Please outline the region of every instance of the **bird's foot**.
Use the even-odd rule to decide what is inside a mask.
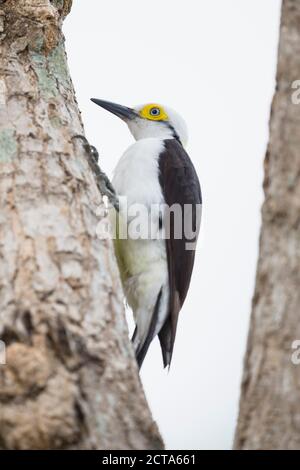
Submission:
[[[119,201],[113,186],[106,174],[102,171],[98,164],[99,158],[99,154],[97,150],[94,146],[91,146],[85,136],[81,135],[75,135],[72,139],[79,139],[83,142],[83,146],[88,156],[88,162],[91,169],[95,177],[97,186],[102,196],[107,196],[108,200],[117,211],[119,211]]]

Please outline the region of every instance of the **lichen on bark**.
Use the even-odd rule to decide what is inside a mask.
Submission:
[[[96,238],[97,210],[102,202],[81,141],[72,137],[84,132],[67,64],[61,27],[63,19],[71,7],[71,1],[29,0],[8,0],[0,3],[0,284],[0,338],[7,346],[7,362],[5,366],[0,365],[0,449],[111,448],[161,448],[163,444],[145,401],[128,335],[123,308],[122,292],[111,243]]]

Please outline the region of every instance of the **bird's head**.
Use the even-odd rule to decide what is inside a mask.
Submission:
[[[137,140],[149,137],[168,138],[175,138],[180,141],[185,146],[187,142],[187,128],[185,122],[181,116],[171,108],[154,103],[139,105],[131,108],[106,101],[92,98],[91,101],[119,117],[126,122],[133,136]]]

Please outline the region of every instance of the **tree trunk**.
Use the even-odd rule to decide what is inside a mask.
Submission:
[[[0,257],[0,338],[6,345],[6,365],[0,365],[0,448],[5,449],[43,449],[80,448],[117,449],[162,448],[162,442],[146,403],[128,336],[123,308],[122,293],[111,243],[96,238],[97,210],[102,202],[81,141],[71,137],[84,132],[67,66],[61,24],[71,8],[72,0],[0,0]]]
[[[235,440],[235,449],[300,449],[300,367],[295,360],[294,341],[300,339],[300,164],[300,116],[299,91],[294,90],[300,77],[300,0],[283,0],[277,79],[277,88],[273,102],[270,126],[270,140],[265,162],[265,200],[262,212],[262,226],[260,244],[260,251],[250,331],[246,356],[238,423]]]

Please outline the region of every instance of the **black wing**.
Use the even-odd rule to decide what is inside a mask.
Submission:
[[[160,182],[165,200],[166,204],[170,206],[177,204],[181,206],[182,212],[181,223],[184,228],[184,212],[187,225],[195,235],[191,240],[189,233],[183,233],[181,238],[175,238],[175,230],[177,222],[171,214],[170,222],[169,239],[166,239],[169,279],[169,287],[170,291],[169,304],[169,313],[166,321],[162,329],[159,334],[159,338],[162,350],[164,366],[170,365],[171,361],[175,338],[179,312],[184,302],[189,287],[194,263],[195,249],[187,249],[188,245],[192,243],[196,244],[199,229],[200,219],[200,210],[202,202],[200,184],[194,167],[189,157],[180,142],[174,139],[169,139],[164,141],[165,149],[161,154],[159,158]]]

